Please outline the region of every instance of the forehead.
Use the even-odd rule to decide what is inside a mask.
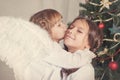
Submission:
[[[89,26],[87,22],[85,21],[87,20],[81,19],[79,20],[77,20],[72,23],[72,25],[73,25],[78,28],[82,29],[86,29],[89,30]]]
[[[48,18],[50,22],[50,23],[55,24],[60,20],[62,19],[62,16],[59,14],[57,13],[55,14],[56,13],[50,15],[50,13],[48,17]]]

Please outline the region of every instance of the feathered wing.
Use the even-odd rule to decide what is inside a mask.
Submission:
[[[14,69],[17,74],[22,75],[23,71],[28,64],[37,57],[42,58],[49,55],[49,47],[52,47],[52,43],[50,38],[47,32],[36,25],[22,19],[10,17],[0,17],[0,58],[1,60],[7,62],[5,63]]]

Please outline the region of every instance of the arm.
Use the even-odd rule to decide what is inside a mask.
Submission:
[[[79,51],[74,52],[76,53],[71,53],[66,51],[61,48],[56,46],[53,51],[50,51],[54,54],[52,55],[51,55],[45,58],[44,60],[47,62],[55,65],[58,66],[65,68],[78,68],[86,64],[86,62],[91,62],[91,59],[96,56],[90,51],[86,49],[87,50]]]

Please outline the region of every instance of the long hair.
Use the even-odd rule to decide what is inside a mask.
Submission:
[[[87,23],[89,28],[88,37],[88,41],[90,46],[90,50],[93,52],[97,52],[96,51],[101,45],[103,41],[103,31],[95,24],[97,23],[91,22],[93,21],[86,18],[82,17],[78,17],[74,19],[72,23],[73,23],[77,20],[87,21],[85,22]]]

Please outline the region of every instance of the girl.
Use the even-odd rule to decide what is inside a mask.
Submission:
[[[59,12],[53,9],[45,9],[36,13],[30,18],[30,22],[32,22],[36,24],[47,31],[52,39],[54,41],[55,41],[59,43],[59,41],[63,39],[65,32],[67,28],[67,26],[63,23],[62,16]]]
[[[79,53],[79,55],[84,54],[84,56],[81,56],[88,59],[86,62],[86,59],[82,59],[82,62],[84,62],[84,66],[83,64],[77,71],[72,74],[68,75],[70,76],[66,75],[69,77],[64,76],[63,79],[68,80],[94,80],[94,69],[91,63],[93,58],[95,57],[94,51],[95,53],[96,51],[100,46],[102,42],[103,34],[101,30],[91,21],[87,19],[80,17],[79,17],[75,19],[71,24],[67,30],[65,35],[64,42],[67,48],[68,48],[68,52],[70,52],[74,54]],[[87,52],[82,53],[81,50],[85,51]],[[63,74],[64,74],[65,69],[62,70]]]

